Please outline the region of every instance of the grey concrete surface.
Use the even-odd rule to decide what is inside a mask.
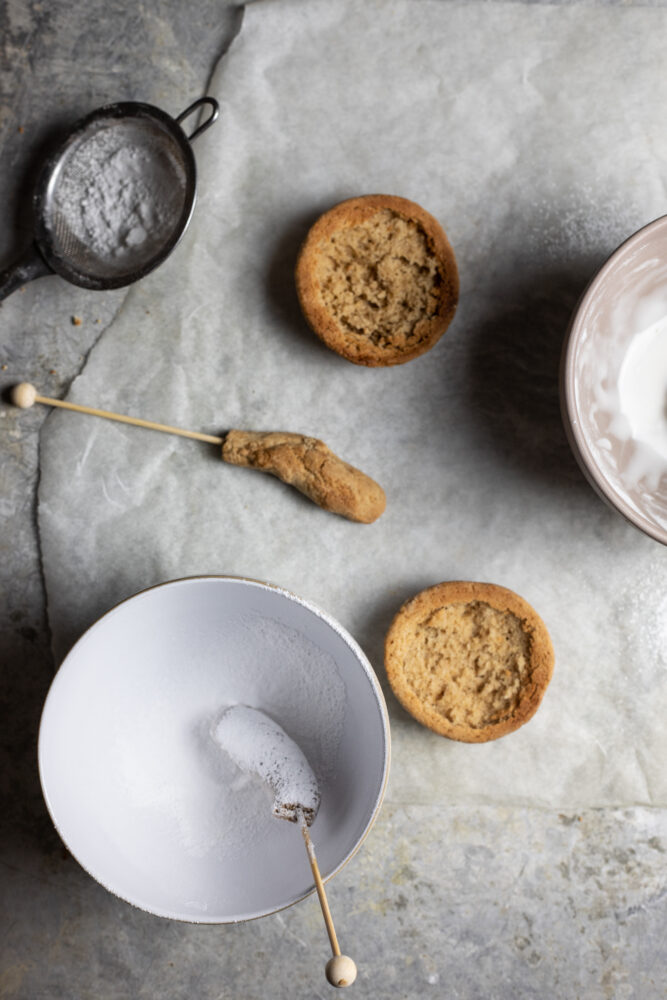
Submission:
[[[365,846],[329,888],[342,942],[358,959],[360,972],[354,993],[366,997],[553,998],[652,1000],[667,996],[666,884],[667,818],[663,809],[590,810],[573,816],[528,809],[386,807]],[[36,741],[40,712],[53,672],[35,516],[35,495],[39,472],[39,430],[46,411],[16,415],[4,400],[0,408],[0,643],[2,674],[0,689],[0,894],[3,932],[0,944],[0,997],[21,1000],[148,998],[217,1000],[329,995],[322,971],[327,945],[316,899],[257,923],[224,927],[198,927],[151,917],[111,896],[80,869],[62,845],[43,804],[36,767]],[[4,223],[0,231],[1,267],[31,240],[26,196],[47,141],[76,118],[100,104],[119,99],[145,99],[175,114],[203,92],[212,66],[239,25],[235,5],[218,0],[126,4],[120,0],[10,0],[0,5],[0,194]],[[44,393],[63,396],[97,338],[122,304],[124,292],[90,293],[68,286],[55,276],[31,284],[0,306],[0,391],[20,380],[39,380]]]

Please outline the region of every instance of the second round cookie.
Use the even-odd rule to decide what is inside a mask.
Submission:
[[[546,626],[535,610],[522,598],[509,589],[493,584],[451,580],[421,592],[403,605],[392,622],[385,642],[385,662],[388,679],[398,700],[421,724],[450,739],[478,743],[496,739],[516,730],[531,718],[538,708],[553,673],[554,651]]]

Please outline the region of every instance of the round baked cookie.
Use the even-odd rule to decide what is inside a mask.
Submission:
[[[343,201],[322,215],[312,226],[301,249],[296,266],[296,286],[303,313],[312,329],[328,347],[353,363],[372,367],[397,365],[412,360],[432,348],[451,322],[458,302],[459,282],[454,252],[440,223],[416,203],[393,195],[367,195]]]
[[[474,743],[493,740],[516,730],[534,715],[552,676],[554,664],[554,651],[546,626],[534,609],[522,598],[510,590],[494,584],[454,581],[439,584],[421,592],[403,605],[392,622],[385,642],[385,665],[389,682],[398,700],[421,724],[450,739]]]

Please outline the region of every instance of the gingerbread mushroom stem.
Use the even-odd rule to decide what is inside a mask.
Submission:
[[[376,482],[358,469],[340,459],[319,439],[288,432],[261,432],[232,430],[223,436],[206,434],[39,395],[31,383],[21,383],[13,387],[11,394],[12,404],[25,410],[37,403],[106,419],[221,446],[223,461],[270,473],[301,492],[323,509],[360,523],[372,523],[383,513],[386,503],[384,491]]]

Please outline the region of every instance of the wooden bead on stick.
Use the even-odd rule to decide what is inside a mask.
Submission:
[[[325,972],[328,982],[335,987],[347,987],[355,981],[357,974],[357,968],[353,960],[347,956],[341,954],[323,882],[303,811],[301,811],[301,829],[315,883],[316,889],[332,951],[332,957],[325,966]]]
[[[70,402],[39,395],[34,386],[28,383],[22,383],[13,387],[11,391],[11,402],[19,408],[30,408],[35,402],[45,405],[75,412],[104,418],[109,420],[184,437],[222,446],[224,439],[223,437],[187,430],[167,425]]]
[[[24,382],[14,386],[11,391],[11,402],[16,406],[20,408],[29,408],[33,406],[37,397],[37,392],[35,387],[31,383]]]
[[[328,981],[332,986],[340,988],[350,986],[355,981],[357,974],[357,968],[355,963],[350,957],[341,954],[332,957],[327,963],[326,968],[326,977]]]

